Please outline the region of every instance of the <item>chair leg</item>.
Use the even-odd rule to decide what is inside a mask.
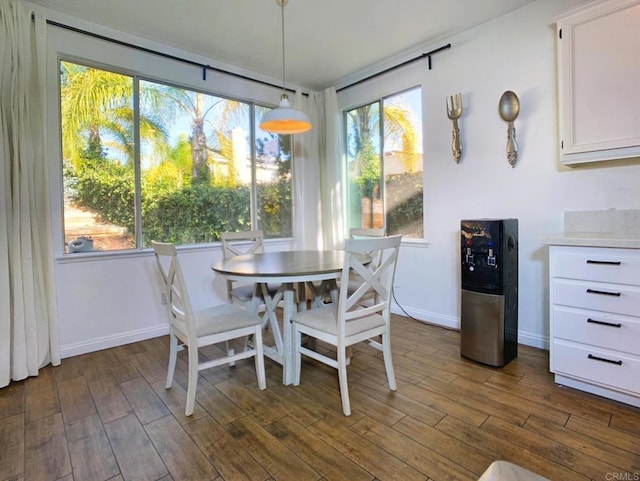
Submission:
[[[249,346],[250,336],[244,336],[242,339],[242,352],[246,352],[249,348]]]
[[[253,314],[258,315],[260,314],[260,307],[263,301],[261,295],[254,293],[251,300],[245,303],[243,307],[247,310]],[[264,325],[264,320],[263,323]]]
[[[268,329],[270,321],[270,319],[268,315],[270,311],[268,304],[271,298],[269,295],[268,285],[264,283],[259,283],[255,285],[255,291],[251,303],[251,312],[262,317],[262,329]],[[261,313],[261,305],[264,304],[264,309]]]
[[[346,417],[351,415],[349,395],[347,377],[347,368],[346,349],[343,347],[338,347],[337,356],[339,381],[341,398],[342,402],[343,412]]]
[[[195,398],[197,389],[198,367],[198,350],[197,346],[188,346],[188,383],[186,403],[185,414],[187,416],[191,416],[194,410]]]
[[[262,299],[259,294],[260,293],[254,292],[254,294],[252,297],[251,301],[249,301],[248,306],[246,304],[245,307],[253,314],[254,314],[258,315],[262,301]],[[259,289],[258,285],[255,289]]]
[[[300,384],[301,372],[301,354],[299,350],[302,340],[302,336],[300,332],[297,328],[297,326],[295,323],[293,329],[294,329],[293,340],[292,339],[294,349],[293,358],[293,385],[297,386]]]
[[[256,329],[254,336],[255,360],[255,364],[257,376],[258,385],[259,389],[264,390],[266,387],[266,380],[264,358],[263,348],[262,333],[262,328],[259,324]]]
[[[234,349],[229,347],[230,345],[229,341],[225,341],[225,346],[228,358],[234,355],[235,354],[235,350]],[[235,361],[230,361],[229,364],[230,368],[231,367],[235,366]]]
[[[396,391],[397,389],[392,359],[390,343],[390,336],[388,332],[382,335],[382,346],[383,354],[389,387],[391,391]]]
[[[177,337],[171,331],[170,333],[169,360],[168,365],[166,382],[165,383],[165,389],[171,388],[173,380],[174,375],[177,356],[178,344]]]
[[[338,300],[338,290],[339,290],[335,281],[327,281],[329,282],[328,286],[329,290],[329,295],[332,303],[337,304]]]
[[[275,311],[272,310],[269,316],[269,325],[271,326],[273,338],[275,342],[276,346],[276,350],[280,353],[284,352],[281,332],[277,317]]]

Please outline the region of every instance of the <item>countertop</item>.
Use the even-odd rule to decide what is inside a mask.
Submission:
[[[618,234],[603,232],[565,232],[548,236],[541,239],[541,243],[548,245],[581,246],[588,247],[632,248],[635,249],[640,249],[640,238],[625,237],[625,236]]]

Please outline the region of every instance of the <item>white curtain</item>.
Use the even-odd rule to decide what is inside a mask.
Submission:
[[[297,90],[294,100],[294,107],[307,113],[312,124],[312,129],[307,132],[293,136],[294,159],[293,163],[294,181],[294,214],[296,230],[296,237],[298,241],[298,248],[312,250],[321,248],[322,228],[320,201],[320,146],[324,139],[323,99],[321,93],[311,92],[307,96],[303,96],[301,92]]]
[[[330,88],[321,93],[311,92],[305,97],[300,92],[296,92],[295,105],[309,116],[313,126],[311,131],[294,137],[295,156],[294,161],[294,171],[295,193],[294,197],[295,217],[300,249],[331,249],[343,247],[344,239],[342,189],[343,155],[342,132],[335,88]]]
[[[332,87],[324,90],[324,108],[325,128],[324,151],[321,157],[321,197],[323,228],[323,243],[326,249],[344,248],[345,228],[343,202],[343,182],[345,162],[341,113],[338,107],[336,89]]]
[[[22,1],[0,0],[0,153],[1,157],[0,188],[0,388],[8,385],[11,380],[20,380],[38,373],[39,368],[49,363],[60,364],[59,344],[53,267],[47,163],[45,152],[45,101],[46,21],[42,15],[31,10]]]

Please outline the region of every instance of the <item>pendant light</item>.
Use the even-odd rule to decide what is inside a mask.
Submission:
[[[291,108],[285,86],[285,45],[284,22],[284,7],[289,0],[276,0],[276,3],[281,6],[282,28],[282,76],[283,82],[281,99],[278,107],[269,111],[262,117],[260,125],[261,130],[277,134],[291,134],[302,133],[308,131],[312,128],[311,122],[306,114],[300,111]]]

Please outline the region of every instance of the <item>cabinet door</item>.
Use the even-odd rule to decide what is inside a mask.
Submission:
[[[640,156],[640,61],[640,0],[610,0],[558,19],[558,44],[561,132],[561,154],[563,162],[570,163]]]

